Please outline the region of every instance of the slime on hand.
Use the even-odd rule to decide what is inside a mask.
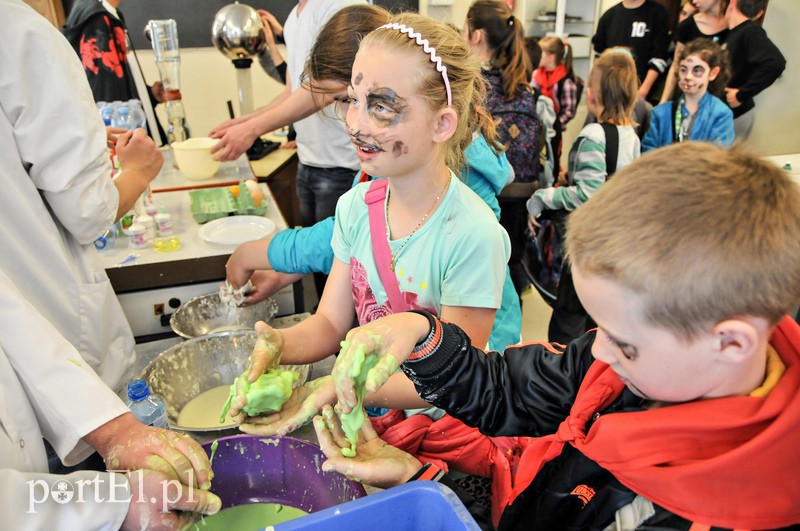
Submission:
[[[353,362],[349,375],[354,381],[354,390],[357,400],[356,406],[348,413],[343,413],[339,415],[343,432],[350,443],[350,448],[342,448],[342,454],[346,457],[354,457],[356,453],[356,445],[358,438],[358,433],[365,420],[363,405],[364,398],[366,394],[366,378],[368,373],[378,362],[378,356],[366,356],[366,345],[360,344],[355,346]],[[350,343],[346,340],[341,343],[343,351]]]
[[[271,413],[279,411],[287,400],[291,397],[293,385],[299,378],[299,374],[294,370],[272,369],[264,373],[252,385],[247,378],[247,371],[233,381],[227,400],[221,412],[219,422],[223,423],[232,403],[233,399],[237,396],[237,387],[240,379],[247,403],[242,409],[247,415],[252,417],[265,413]]]

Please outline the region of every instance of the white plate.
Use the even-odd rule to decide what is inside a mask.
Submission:
[[[199,231],[199,236],[204,240],[210,243],[225,245],[237,245],[248,241],[260,239],[273,234],[276,229],[275,223],[268,218],[257,216],[230,216],[211,221],[203,225]]]

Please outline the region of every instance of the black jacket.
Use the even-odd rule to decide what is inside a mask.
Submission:
[[[442,323],[441,341],[432,353],[418,360],[407,360],[402,366],[422,398],[487,435],[496,436],[540,436],[554,433],[569,413],[583,379],[594,360],[590,352],[596,333],[590,332],[572,342],[566,347],[559,345],[531,344],[509,347],[502,356],[495,352],[486,353],[471,346],[467,335],[455,325]],[[617,512],[624,507],[629,508],[637,495],[621,483],[611,474],[567,443],[560,456],[546,464],[530,485],[502,514],[499,530],[602,530],[614,523]],[[692,523],[653,504],[652,513],[637,525],[637,530],[676,529],[688,530]],[[613,404],[601,413],[642,410],[642,400],[626,388]],[[485,528],[491,527],[478,511],[476,521]],[[470,508],[471,499],[463,502]]]
[[[742,105],[733,110],[735,119],[755,107],[754,97],[775,82],[782,73],[786,65],[786,60],[780,51],[768,37],[764,29],[754,22],[747,20],[729,31],[724,44],[728,49],[732,71],[729,87],[739,89],[738,98]]]

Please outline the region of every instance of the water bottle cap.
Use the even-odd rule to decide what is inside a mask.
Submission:
[[[128,115],[129,113],[129,109],[127,106],[123,106],[118,109],[118,113],[121,115]]]
[[[146,381],[142,379],[135,379],[128,383],[127,391],[129,399],[136,401],[142,400],[150,396],[150,390],[148,385]]]

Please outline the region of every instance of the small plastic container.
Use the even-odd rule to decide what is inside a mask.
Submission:
[[[170,236],[174,234],[173,226],[170,214],[161,209],[155,216],[154,218],[158,235],[160,237],[165,237]]]
[[[141,249],[146,248],[148,244],[146,236],[146,231],[145,227],[137,223],[135,223],[128,228],[129,248],[134,249]]]
[[[147,382],[143,378],[130,381],[127,388],[128,400],[126,404],[132,412],[142,424],[158,428],[169,429],[166,409],[163,401],[158,395],[152,394]]]
[[[147,242],[151,242],[155,239],[156,235],[156,231],[155,224],[153,217],[149,216],[143,209],[135,218],[134,223],[142,226],[145,230],[145,238]]]

